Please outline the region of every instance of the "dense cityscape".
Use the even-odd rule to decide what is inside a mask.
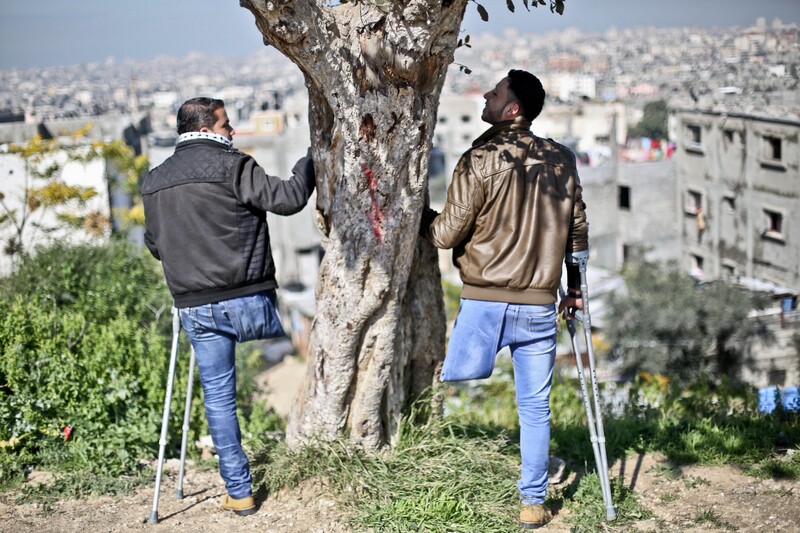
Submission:
[[[470,47],[460,47],[446,81],[445,94],[480,94],[510,64],[540,74],[551,96],[566,102],[578,98],[606,101],[622,101],[635,108],[657,99],[705,105],[724,105],[726,109],[749,112],[770,108],[773,115],[797,117],[800,113],[800,38],[797,24],[759,19],[753,26],[715,29],[691,28],[660,29],[655,27],[619,30],[613,28],[601,34],[583,33],[576,29],[539,35],[523,34],[511,29],[501,35],[483,34],[471,36]],[[0,122],[25,120],[37,122],[62,118],[133,112],[153,106],[171,105],[193,95],[210,93],[235,102],[243,120],[253,111],[278,106],[281,99],[304,87],[301,72],[273,49],[267,48],[246,57],[211,57],[195,53],[182,58],[164,56],[148,61],[116,60],[110,57],[107,62],[21,70],[15,69],[0,71]]]

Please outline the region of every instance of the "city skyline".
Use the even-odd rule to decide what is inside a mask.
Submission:
[[[11,0],[0,0],[0,69],[29,68],[103,62],[109,58],[119,61],[129,59],[146,60],[163,55],[181,57],[195,51],[208,55],[242,56],[264,48],[251,14],[234,0],[227,5],[217,0],[173,0],[168,3],[159,3],[154,0],[120,4],[97,0],[84,0],[79,3],[67,3],[56,0],[30,0],[24,3]],[[466,34],[477,35],[484,32],[497,33],[509,28],[538,33],[576,28],[585,32],[601,32],[611,28],[699,26],[698,27],[750,26],[761,16],[769,25],[775,17],[786,23],[800,23],[800,4],[795,0],[726,0],[701,3],[688,0],[674,0],[668,4],[633,0],[609,0],[599,3],[588,0],[567,0],[564,16],[552,15],[544,5],[527,13],[520,0],[516,0],[516,13],[509,13],[502,3],[486,0],[482,3],[490,10],[489,22],[482,22],[473,3],[468,6],[462,29]]]

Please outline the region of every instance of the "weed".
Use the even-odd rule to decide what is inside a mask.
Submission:
[[[710,525],[720,529],[732,531],[736,531],[737,528],[733,525],[723,520],[719,513],[716,512],[711,509],[707,509],[695,515],[694,519],[695,523],[705,525]]]
[[[668,492],[663,494],[659,498],[662,503],[668,503],[676,501],[678,499],[678,495],[676,493],[672,492]]]
[[[648,472],[652,472],[655,476],[659,477],[663,477],[669,480],[675,480],[680,477],[680,473],[678,469],[674,466],[669,464],[657,464],[650,468]]]
[[[710,485],[710,483],[707,479],[699,477],[693,477],[691,478],[684,479],[684,484],[687,489],[691,489],[695,488],[699,486]]]

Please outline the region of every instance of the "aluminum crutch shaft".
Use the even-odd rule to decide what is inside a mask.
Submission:
[[[590,372],[590,378],[594,407],[594,421],[589,420],[590,436],[597,441],[596,462],[608,521],[616,519],[616,513],[613,504],[605,442],[605,438],[596,372],[594,353],[591,332],[591,319],[589,307],[588,285],[586,273],[589,255],[588,250],[567,255],[567,262],[577,265],[580,275],[582,310],[579,316],[583,328]],[[579,375],[583,372],[582,361],[573,337],[573,349],[575,350],[579,368]],[[585,377],[581,384],[583,393],[585,389]],[[585,395],[584,400],[588,405],[588,399]],[[586,404],[587,410],[587,417],[589,417],[589,409]]]
[[[604,499],[604,503],[608,501],[602,476],[602,463],[600,451],[600,444],[597,436],[596,425],[588,392],[587,387],[581,353],[577,345],[575,323],[574,319],[566,318],[567,326],[571,339],[573,353],[576,359],[576,363],[582,400],[584,405],[593,453]]]
[[[159,451],[152,511],[148,521],[154,524],[158,522],[158,504],[164,458],[165,450],[167,442],[167,434],[175,371],[177,356],[178,343],[180,330],[180,318],[177,309],[173,307],[172,311],[173,317],[172,325],[173,333],[167,383],[163,416],[159,444]]]
[[[185,405],[185,410],[182,429],[182,439],[179,472],[176,491],[176,498],[183,499],[183,485],[185,469],[185,463],[189,430],[193,387],[194,380],[195,352],[192,346],[190,354]]]

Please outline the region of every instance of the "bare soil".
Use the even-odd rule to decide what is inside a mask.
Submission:
[[[155,525],[148,522],[152,507],[153,487],[141,489],[133,495],[58,501],[47,509],[35,504],[17,504],[15,491],[0,495],[0,529],[3,533],[36,532],[206,532],[284,532],[345,533],[350,531],[340,507],[332,496],[311,484],[270,496],[260,504],[256,514],[246,517],[239,517],[221,510],[219,503],[225,491],[217,472],[190,468],[184,485],[185,499],[177,500],[174,496],[176,474],[173,468],[166,472],[159,503],[159,523]],[[674,470],[663,457],[644,455],[631,457],[613,466],[612,477],[624,476],[625,486],[631,489],[645,508],[652,512],[653,517],[616,527],[611,522],[606,531],[700,532],[800,532],[800,481],[761,480],[745,475],[736,467],[692,466]],[[571,511],[561,508],[544,531],[566,532],[571,529],[566,520]],[[29,483],[47,482],[47,476],[35,476]]]
[[[221,510],[220,501],[226,491],[217,471],[202,470],[189,465],[184,485],[185,499],[177,500],[174,495],[177,465],[175,459],[167,464],[159,504],[159,524],[148,523],[152,508],[153,487],[143,488],[132,495],[58,501],[46,508],[36,504],[19,504],[17,490],[0,494],[0,533],[137,532],[170,532],[237,533],[246,531],[300,533],[346,533],[351,531],[341,507],[332,496],[314,484],[306,484],[294,490],[271,495],[259,504],[258,512],[248,517],[239,517]],[[760,480],[746,475],[735,466],[710,467],[706,466],[671,467],[665,458],[657,455],[634,455],[613,465],[610,472],[613,478],[621,477],[640,502],[654,516],[623,525],[610,523],[601,530],[624,532],[631,531],[705,533],[726,531],[800,533],[800,480]],[[278,384],[299,383],[304,367],[296,358],[287,358],[282,364],[260,376],[267,391],[279,391],[268,395],[268,402],[285,415],[291,403],[286,388]],[[552,532],[569,532],[569,509],[557,509],[554,519],[543,531]],[[35,472],[26,483],[48,483],[53,476],[45,472]],[[574,481],[574,473],[560,484],[550,485],[555,491]]]

